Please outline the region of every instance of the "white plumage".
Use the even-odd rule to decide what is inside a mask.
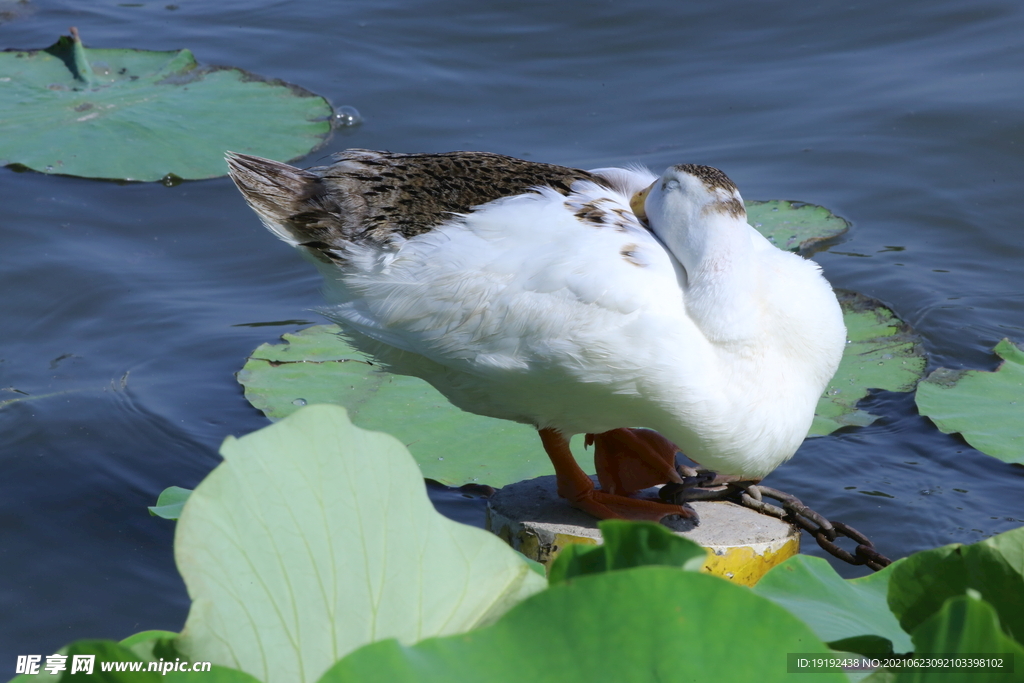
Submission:
[[[534,425],[566,436],[646,426],[675,443],[690,458],[722,473],[760,479],[792,455],[808,432],[817,400],[837,368],[846,339],[838,301],[816,264],[776,248],[747,224],[740,195],[726,175],[704,166],[674,166],[659,178],[644,169],[599,169],[572,181],[570,191],[544,186],[487,201],[456,212],[436,211],[426,228],[355,237],[350,228],[320,229],[311,241],[309,225],[292,220],[303,211],[279,199],[284,194],[306,201],[317,192],[282,191],[280,164],[239,156],[228,157],[237,184],[271,231],[311,255],[324,276],[329,306],[323,312],[343,326],[353,343],[398,373],[423,377],[463,410]],[[305,183],[320,183],[321,194],[354,191],[329,187],[329,171],[351,159],[323,169],[290,170]],[[405,171],[417,161],[408,155],[397,161]]]

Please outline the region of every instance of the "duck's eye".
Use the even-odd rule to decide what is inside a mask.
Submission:
[[[664,182],[662,187],[663,191],[670,191],[678,189],[680,185],[679,181],[675,179],[671,179]]]

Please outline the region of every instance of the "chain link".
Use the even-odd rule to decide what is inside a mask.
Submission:
[[[685,477],[683,484],[671,483],[663,486],[659,495],[665,501],[679,505],[692,501],[728,501],[736,503],[760,513],[789,522],[808,532],[822,548],[834,556],[853,565],[864,565],[875,571],[891,564],[891,560],[878,552],[866,536],[843,522],[831,521],[809,508],[794,496],[770,487],[742,481],[733,481],[701,471],[697,476]],[[853,554],[834,542],[840,535],[858,543]],[[763,499],[770,498],[779,502],[781,506],[770,504]]]

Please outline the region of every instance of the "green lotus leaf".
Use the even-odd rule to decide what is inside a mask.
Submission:
[[[188,50],[160,52],[129,49],[85,49],[75,32],[45,49],[0,51],[0,162],[20,165],[40,172],[98,178],[151,181],[176,177],[189,180],[225,175],[224,151],[231,150],[280,159],[296,159],[322,144],[330,132],[331,107],[326,100],[296,86],[276,80],[269,80],[235,68],[200,66]]]
[[[644,566],[658,565],[675,567],[698,572],[704,565],[708,555],[708,550],[656,523],[619,520],[604,520],[598,523],[602,537],[602,544],[595,546],[575,543],[567,545],[558,555],[552,565],[548,578],[551,585],[585,575]]]
[[[149,506],[148,509],[151,515],[171,520],[176,520],[179,518],[185,502],[191,494],[191,490],[176,486],[171,486],[164,490],[159,496],[155,506]]]
[[[186,658],[241,669],[266,683],[316,681],[337,659],[368,643],[392,637],[407,645],[428,637],[458,633],[490,623],[518,601],[544,588],[547,582],[494,534],[448,520],[435,511],[427,496],[421,474],[403,445],[391,436],[355,428],[338,406],[310,406],[275,424],[238,439],[228,438],[220,450],[225,460],[191,493],[176,527],[175,558],[193,603],[184,628],[174,645]]]
[[[887,599],[889,580],[895,564],[868,576],[848,580],[841,578],[825,559],[797,554],[772,569],[751,589],[757,594],[769,599],[789,611],[811,627],[817,636],[835,649],[863,654],[907,653],[913,650],[910,637],[901,627],[889,609]]]
[[[969,591],[966,595],[953,596],[945,600],[938,611],[921,624],[913,633],[914,653],[935,654],[944,659],[964,658],[971,662],[982,659],[999,661],[1000,665],[983,669],[965,666],[954,668],[935,667],[912,669],[899,668],[889,671],[881,670],[863,683],[946,683],[950,681],[968,681],[972,683],[1015,683],[1021,680],[1020,666],[1024,658],[1024,646],[1010,638],[1001,627],[999,616],[992,605],[978,597],[976,592]]]
[[[778,200],[771,201],[751,201],[745,202],[749,223],[776,246],[784,250],[797,252],[806,256],[822,249],[848,231],[850,225],[846,220],[833,214],[826,208],[801,202]]]
[[[145,661],[156,661],[162,658],[166,661],[173,661],[182,659],[173,644],[179,634],[174,632],[159,630],[146,630],[132,635],[120,641],[118,645],[129,650],[136,656]]]
[[[1004,361],[994,372],[976,371],[953,371],[942,368],[935,370],[918,386],[916,401],[920,413],[928,417],[944,433],[960,433],[971,446],[985,453],[1010,463],[1024,464],[1024,350],[1004,338],[993,350]]]
[[[132,635],[120,641],[119,644],[124,647],[130,648],[140,644],[164,639],[177,637],[178,633],[162,630],[147,630]]]
[[[346,407],[353,422],[363,428],[388,432],[403,442],[417,460],[424,476],[454,487],[475,481],[498,487],[554,472],[534,429],[517,423],[474,415],[460,410],[423,380],[381,372],[341,339],[336,325],[311,327],[283,337],[285,345],[262,344],[252,354],[237,376],[250,403],[274,420],[287,416],[306,403],[331,403]]]
[[[823,435],[845,426],[866,426],[878,417],[858,409],[856,404],[867,395],[870,388],[902,392],[912,391],[923,375],[926,363],[918,336],[890,310],[876,300],[846,290],[837,290],[848,334],[848,342],[836,374],[830,382],[816,409],[816,415],[810,431],[810,435]]]
[[[913,634],[916,628],[940,609],[947,598],[964,594],[968,590],[976,591],[997,610],[1003,630],[1019,642],[1024,643],[1024,526],[971,545],[953,544],[915,554],[903,560],[892,572],[887,602],[903,629]]]
[[[454,637],[430,639],[409,647],[391,640],[370,645],[347,656],[324,675],[320,683],[377,681],[431,683],[484,679],[489,682],[556,681],[560,683],[593,683],[597,681],[628,681],[635,683],[662,681],[714,682],[729,681],[792,681],[787,671],[787,653],[831,653],[809,628],[785,610],[746,589],[713,576],[664,567],[650,566],[578,577],[553,586],[519,604],[492,626]],[[826,672],[814,676],[814,681],[848,681],[841,672]]]

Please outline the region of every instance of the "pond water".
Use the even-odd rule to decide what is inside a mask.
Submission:
[[[994,368],[992,348],[1003,336],[1024,342],[1024,192],[1024,6],[1015,0],[878,2],[475,2],[460,0],[315,3],[236,1],[231,2],[0,1],[0,47],[43,48],[74,24],[90,47],[190,48],[202,63],[231,65],[300,85],[362,112],[363,125],[341,131],[302,163],[309,165],[346,146],[407,151],[485,150],[584,168],[640,162],[658,170],[675,163],[704,163],[726,170],[747,199],[796,199],[823,205],[853,222],[847,241],[816,257],[832,284],[882,299],[923,336],[930,367]],[[0,385],[35,397],[0,408],[0,672],[17,654],[48,653],[79,637],[119,638],[149,628],[181,629],[189,603],[172,558],[173,523],[148,516],[146,509],[168,485],[193,486],[217,463],[222,438],[247,433],[268,423],[244,398],[233,376],[254,347],[318,319],[319,281],[312,268],[262,228],[227,178],[171,186],[99,182],[0,169]],[[879,393],[867,399],[867,409],[883,417],[873,425],[809,442],[766,482],[794,494],[827,516],[860,528],[890,558],[951,542],[969,543],[1024,524],[1024,469],[985,456],[918,416],[911,394]],[[441,510],[469,523],[482,524],[482,501],[438,488],[432,492]],[[863,571],[835,564],[848,577]]]

